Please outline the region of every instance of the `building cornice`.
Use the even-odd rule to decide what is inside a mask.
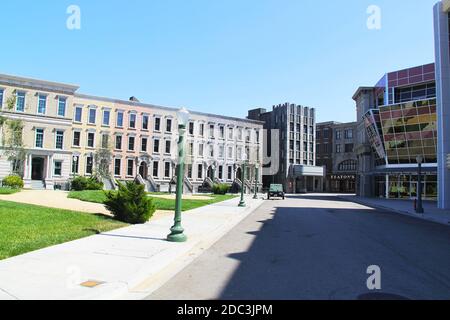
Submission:
[[[66,94],[69,95],[74,95],[75,91],[79,90],[79,86],[61,83],[40,80],[29,78],[15,76],[3,74],[0,74],[0,84],[9,86],[25,88],[36,90],[40,90],[53,92]]]

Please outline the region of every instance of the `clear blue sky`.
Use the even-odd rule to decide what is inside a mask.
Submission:
[[[288,101],[318,108],[318,120],[351,121],[355,118],[352,96],[359,85],[373,85],[385,72],[427,63],[434,62],[433,17],[433,4],[438,0],[355,0],[333,1],[301,0],[73,0],[50,0],[30,1],[2,1],[0,25],[1,33],[0,72],[80,85],[82,93],[125,99],[133,95],[148,103],[170,106],[186,106],[194,110],[243,117],[250,108],[265,107],[270,109],[272,105]],[[66,28],[66,8],[75,3],[81,8],[81,31],[71,31]],[[382,28],[378,31],[366,29],[367,7],[374,4],[382,9]]]

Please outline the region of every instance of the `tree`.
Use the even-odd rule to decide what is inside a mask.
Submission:
[[[0,126],[3,131],[3,135],[2,139],[3,149],[5,150],[4,154],[11,163],[12,167],[12,172],[17,175],[21,176],[23,179],[24,169],[24,162],[26,158],[26,152],[24,148],[23,138],[23,134],[24,124],[22,120],[18,120],[12,119],[5,117],[2,110],[0,114]],[[16,96],[12,96],[7,99],[6,104],[8,112],[9,111],[13,110],[16,103]]]
[[[101,143],[98,147],[94,155],[95,166],[96,170],[95,174],[101,178],[110,178],[111,176],[110,166],[111,166],[113,156],[111,143],[111,137],[108,135],[104,135]]]

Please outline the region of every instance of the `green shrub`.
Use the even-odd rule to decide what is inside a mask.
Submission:
[[[15,175],[11,175],[3,179],[3,186],[5,187],[9,187],[15,189],[21,189],[24,187],[24,183],[22,178],[19,176]]]
[[[118,183],[118,192],[105,192],[107,199],[104,203],[106,207],[113,215],[116,220],[131,224],[140,224],[148,222],[156,210],[151,198],[149,198],[143,185],[140,185],[134,182],[127,182],[126,184]]]
[[[213,187],[213,193],[217,195],[224,195],[228,193],[230,189],[230,186],[227,184],[215,184]]]
[[[76,191],[97,190],[103,190],[104,186],[105,185],[101,182],[100,182],[98,178],[94,176],[88,178],[79,176],[73,179],[71,183],[71,190]]]

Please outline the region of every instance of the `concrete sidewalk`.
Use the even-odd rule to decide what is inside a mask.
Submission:
[[[186,243],[170,243],[165,240],[170,228],[173,224],[173,216],[165,216],[143,225],[132,226],[74,241],[0,261],[0,299],[14,299],[25,300],[29,299],[50,300],[95,299],[140,299],[150,294],[175,275],[223,236],[264,202],[262,199],[254,200],[248,195],[246,208],[238,208],[238,198],[193,210],[183,213],[183,224],[189,239]],[[79,285],[88,281],[100,283],[100,285],[90,288]]]
[[[405,215],[450,226],[450,211],[438,209],[436,202],[430,201],[424,201],[423,204],[425,214],[417,214],[414,209],[413,200],[400,200],[392,199],[370,198],[366,198],[353,195],[338,195],[340,198],[367,206],[394,212]]]

